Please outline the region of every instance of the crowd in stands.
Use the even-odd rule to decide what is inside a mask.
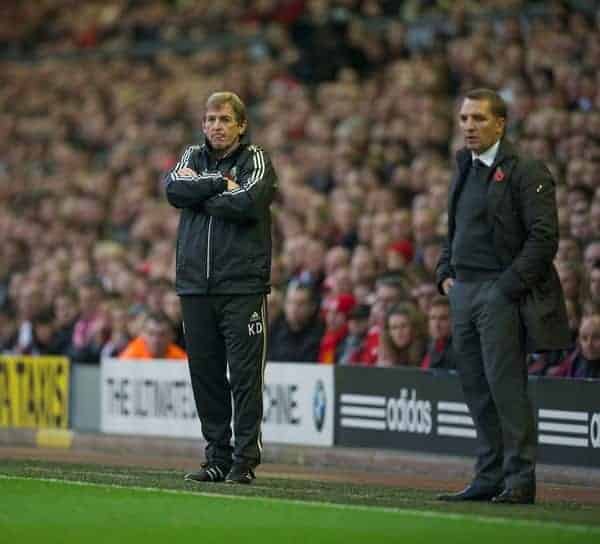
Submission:
[[[269,150],[280,180],[273,212],[274,253],[269,311],[271,326],[269,358],[274,361],[316,361],[327,364],[453,369],[448,303],[438,294],[434,272],[446,227],[446,201],[455,151],[462,145],[455,120],[458,96],[473,87],[497,88],[509,105],[508,136],[548,164],[556,180],[561,235],[556,263],[567,299],[574,346],[566,352],[532,354],[531,375],[600,378],[600,2],[500,0],[472,2],[357,0],[258,0],[239,2],[29,0],[5,3],[0,29],[0,352],[22,354],[64,354],[79,362],[96,363],[104,356],[119,356],[137,341],[138,353],[183,349],[180,308],[172,287],[178,213],[165,202],[162,180],[188,142],[201,140],[202,111],[206,97],[215,90],[234,90],[248,103],[253,140]],[[173,324],[166,346],[152,347],[166,318]]]

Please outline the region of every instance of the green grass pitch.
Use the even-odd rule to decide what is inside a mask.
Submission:
[[[259,479],[253,486],[233,486],[222,484],[195,485],[182,482],[180,472],[167,471],[0,460],[0,541],[7,544],[138,543],[184,544],[189,543],[319,543],[372,544],[389,542],[447,544],[458,542],[473,542],[487,544],[512,542],[577,543],[600,542],[600,513],[597,505],[572,507],[558,503],[519,507],[509,507],[484,504],[451,506],[436,503],[432,493],[368,486],[274,478]]]

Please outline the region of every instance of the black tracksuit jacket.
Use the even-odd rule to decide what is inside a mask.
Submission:
[[[267,153],[258,146],[249,144],[245,135],[239,146],[230,155],[218,160],[214,157],[208,143],[188,147],[181,159],[165,179],[167,200],[175,207],[181,209],[177,240],[176,290],[179,295],[194,295],[249,294],[268,293],[271,261],[271,222],[269,206],[273,198],[276,185],[276,176]],[[227,192],[225,176],[235,179],[241,188]],[[181,176],[176,173],[185,166],[197,172],[198,176]]]
[[[267,154],[258,146],[250,145],[244,137],[239,146],[228,156],[217,160],[208,144],[189,147],[166,180],[166,194],[169,202],[181,210],[177,241],[176,291],[181,297],[191,381],[203,435],[207,441],[206,458],[209,463],[216,463],[225,474],[233,461],[254,467],[260,463],[262,445],[261,441],[262,401],[267,338],[266,295],[270,288],[271,236],[270,206],[276,185],[276,176]],[[232,395],[235,408],[234,413],[235,447],[231,447]],[[240,187],[228,192],[224,176],[235,179]],[[182,176],[177,173],[184,167],[192,169],[198,175]],[[230,377],[225,376],[229,367]]]

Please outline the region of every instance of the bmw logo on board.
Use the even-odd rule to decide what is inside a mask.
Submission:
[[[327,404],[327,398],[324,384],[323,384],[322,380],[317,380],[315,387],[313,398],[313,418],[317,431],[321,432],[322,431],[325,420]]]

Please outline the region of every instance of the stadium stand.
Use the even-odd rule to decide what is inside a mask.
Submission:
[[[255,140],[269,149],[279,175],[279,193],[275,204],[273,281],[279,304],[290,280],[308,282],[318,289],[323,305],[342,294],[351,294],[358,306],[371,306],[371,327],[365,337],[365,359],[352,364],[377,364],[378,331],[385,313],[376,295],[376,283],[391,275],[403,284],[398,302],[412,302],[424,321],[431,299],[432,270],[446,226],[445,205],[454,152],[461,143],[452,114],[459,93],[476,86],[496,87],[509,104],[509,135],[549,165],[557,180],[561,242],[556,259],[568,296],[574,351],[582,316],[600,312],[600,2],[499,0],[475,2],[360,0],[265,0],[225,2],[27,0],[3,2],[0,26],[0,346],[3,353],[45,353],[50,348],[82,362],[97,362],[104,348],[138,336],[145,313],[156,307],[173,308],[172,292],[150,288],[173,279],[177,214],[165,201],[160,180],[189,140],[200,139],[201,108],[210,91],[232,89],[249,104]],[[532,355],[531,374],[552,375],[570,353]],[[182,340],[179,322],[172,338]]]

